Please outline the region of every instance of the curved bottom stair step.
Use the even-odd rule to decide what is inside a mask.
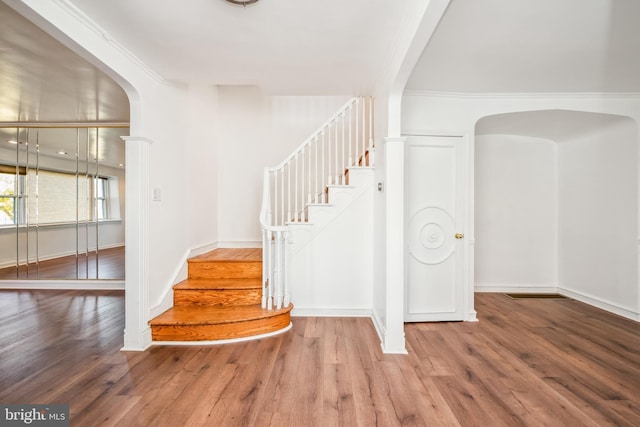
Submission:
[[[278,310],[269,310],[263,309],[258,305],[230,307],[175,307],[165,312],[151,321],[152,337],[153,341],[210,341],[249,337],[278,331],[288,327],[290,323],[290,313],[293,305],[289,303],[288,307]]]

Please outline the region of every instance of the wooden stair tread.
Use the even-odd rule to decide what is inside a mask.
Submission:
[[[293,307],[290,303],[288,307],[278,310],[267,310],[258,305],[244,306],[221,307],[195,306],[176,306],[163,313],[149,322],[150,326],[171,325],[179,326],[184,325],[204,325],[225,324],[251,321],[279,316],[290,312]]]
[[[179,283],[172,288],[175,290],[237,290],[262,289],[262,282],[261,278],[209,278],[211,279],[202,278],[198,279],[187,279]]]
[[[188,263],[213,262],[262,262],[262,248],[220,248],[215,250],[214,250],[189,259]]]
[[[244,338],[257,337],[286,330],[291,325],[290,314],[292,305],[280,310],[267,310],[261,308],[262,296],[262,249],[251,248],[247,249],[217,249],[188,260],[188,278],[173,287],[174,306],[150,321],[152,340],[159,342],[184,342],[215,341]]]

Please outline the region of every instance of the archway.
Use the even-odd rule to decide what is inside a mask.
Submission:
[[[141,92],[145,90],[151,94],[161,79],[129,56],[121,47],[106,37],[101,37],[100,29],[71,9],[66,8],[54,2],[11,1],[6,3],[20,14],[28,19],[55,39],[68,47],[115,81],[125,92],[129,100],[130,135],[143,135],[142,118]],[[127,247],[125,261],[126,265],[125,296],[125,326],[124,349],[142,350],[150,344],[151,338],[147,323],[149,315],[148,291],[148,239],[149,205],[147,198],[142,196],[149,193],[149,140],[140,136],[135,137],[123,137],[126,145],[126,212],[125,216],[126,226],[125,243]]]
[[[475,128],[475,277],[476,291],[558,292],[624,315],[631,315],[633,308],[627,304],[638,298],[637,271],[638,199],[638,132],[635,120],[624,116],[568,110],[541,110],[516,112],[486,116],[477,121]]]

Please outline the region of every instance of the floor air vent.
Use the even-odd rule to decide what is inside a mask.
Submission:
[[[569,298],[559,294],[555,293],[505,293],[505,295],[513,299],[569,299]]]

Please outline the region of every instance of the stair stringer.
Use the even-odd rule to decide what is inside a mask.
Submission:
[[[291,301],[295,304],[292,315],[317,315],[370,316],[372,311],[373,255],[373,224],[374,174],[372,168],[358,168],[358,183],[347,187],[333,187],[329,189],[330,207],[324,206],[321,214],[313,219],[313,225],[289,225],[290,233],[288,241],[289,256],[288,260],[289,270],[288,277]]]
[[[306,207],[308,220],[305,222],[292,222],[287,225],[288,233],[289,253],[294,254],[303,249],[311,240],[334,220],[365,192],[373,188],[375,175],[373,167],[354,167],[349,169],[351,185],[329,185],[327,193],[329,204],[308,204]]]

